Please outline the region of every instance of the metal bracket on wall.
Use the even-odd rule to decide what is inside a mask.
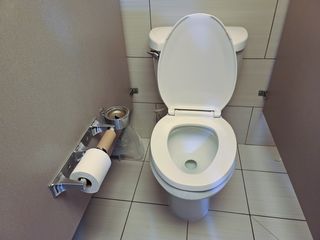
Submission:
[[[135,94],[138,94],[139,92],[138,88],[130,88],[129,95],[132,96]]]
[[[266,90],[259,90],[258,92],[258,96],[263,96],[261,97],[267,98],[268,94],[268,91]]]
[[[104,123],[103,120],[99,120],[95,119],[89,127],[82,138],[80,142],[75,149],[71,154],[65,164],[54,179],[48,186],[53,196],[54,197],[58,197],[62,192],[73,189],[79,190],[81,191],[85,189],[85,182],[73,180],[69,179],[70,175],[80,161],[86,150],[92,147],[96,146],[100,138],[100,133],[110,128],[110,127],[114,127],[113,125]],[[112,146],[109,151],[109,155],[111,155],[114,146]],[[121,133],[117,131],[117,137]]]
[[[102,133],[110,128],[114,128],[116,133],[116,137],[108,151],[108,155],[111,156],[117,141],[118,140],[129,123],[129,109],[123,106],[114,106],[107,109],[102,109],[99,116],[92,122],[83,136],[80,142],[76,147],[69,157],[67,161],[53,180],[48,186],[53,196],[53,197],[57,197],[63,192],[72,189],[83,191],[86,186],[86,182],[82,181],[76,181],[69,178],[71,174],[77,165],[80,161],[86,150],[96,147],[101,138]]]

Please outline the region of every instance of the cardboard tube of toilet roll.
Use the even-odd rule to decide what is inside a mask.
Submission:
[[[111,146],[116,137],[116,134],[113,128],[112,128],[108,130],[107,130],[102,137],[97,146],[97,148],[103,150],[107,152]]]

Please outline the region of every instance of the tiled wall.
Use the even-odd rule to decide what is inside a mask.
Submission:
[[[287,8],[289,0],[121,0],[122,14],[123,19],[131,83],[132,87],[138,87],[140,92],[133,97],[134,107],[132,117],[132,125],[142,137],[150,137],[153,128],[156,123],[157,117],[154,111],[164,106],[158,92],[154,74],[152,60],[148,54],[148,33],[153,27],[173,25],[179,18],[190,13],[203,12],[215,15],[221,19],[226,26],[243,26],[249,31],[249,38],[235,92],[233,97],[223,112],[224,116],[234,128],[239,143],[272,145],[273,141],[266,123],[262,114],[263,99],[257,95],[258,91],[267,89]]]

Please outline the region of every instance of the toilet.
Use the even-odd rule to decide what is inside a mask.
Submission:
[[[170,208],[176,216],[191,221],[195,221],[205,216],[208,211],[210,197],[217,193],[225,186],[232,176],[234,171],[237,146],[236,138],[233,130],[229,123],[221,117],[221,112],[231,98],[234,91],[237,78],[237,53],[244,49],[248,35],[246,29],[239,27],[234,27],[237,33],[230,34],[219,19],[209,14],[196,13],[181,18],[172,28],[163,28],[165,33],[159,34],[159,29],[156,29],[157,34],[150,34],[150,43],[153,53],[160,55],[159,59],[155,59],[157,67],[157,77],[159,92],[168,109],[168,114],[157,123],[152,132],[150,147],[151,154],[150,165],[155,178],[168,194]],[[160,36],[158,45],[154,44],[157,40],[154,35]],[[234,48],[236,42],[239,49]],[[231,40],[231,36],[238,37]],[[161,45],[161,49],[155,49]]]

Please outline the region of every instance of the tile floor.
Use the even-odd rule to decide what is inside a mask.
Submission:
[[[275,147],[247,145],[239,145],[239,151],[235,173],[225,188],[211,199],[210,210],[207,216],[199,222],[188,222],[177,218],[170,213],[167,204],[166,194],[153,177],[149,164],[149,153],[147,149],[143,161],[130,160],[113,161],[111,169],[98,193],[94,195],[88,208],[74,236],[74,240],[155,240],[208,240],[214,239],[223,240],[227,239],[248,240],[252,239],[261,240],[307,240],[312,238],[297,199],[279,155]],[[149,140],[143,139],[143,145],[148,149]]]

